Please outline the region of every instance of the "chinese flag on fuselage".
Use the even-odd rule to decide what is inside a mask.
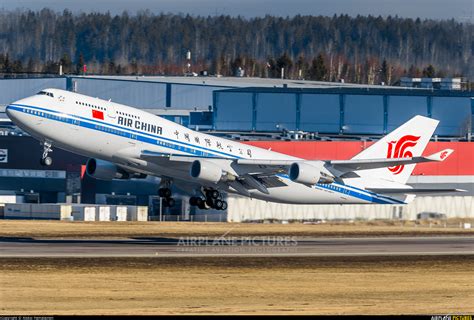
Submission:
[[[92,109],[92,117],[95,119],[104,120],[104,113],[101,111],[96,110]]]

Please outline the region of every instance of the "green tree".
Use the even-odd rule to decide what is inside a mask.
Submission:
[[[300,79],[304,79],[305,76],[308,69],[308,64],[304,58],[304,56],[302,55],[300,55],[296,63],[297,73],[297,78]]]
[[[436,74],[435,69],[433,66],[433,65],[430,64],[427,68],[423,69],[422,73],[423,77],[432,78],[434,78]]]
[[[36,71],[36,66],[35,61],[31,58],[29,58],[28,61],[26,68],[26,72],[31,73],[37,72]]]
[[[277,73],[278,77],[282,77],[282,68],[284,71],[284,76],[285,78],[289,78],[289,76],[291,73],[293,65],[293,62],[289,55],[285,52],[284,54],[277,59],[276,63]]]
[[[7,53],[4,58],[3,61],[2,72],[9,73],[13,72],[12,71],[12,68],[9,57],[9,54]]]
[[[71,73],[72,71],[72,65],[73,65],[72,61],[68,55],[66,54],[64,54],[62,58],[61,58],[59,62],[62,67],[63,67],[63,71],[66,75],[66,73]]]
[[[21,61],[22,60],[15,60],[12,65],[11,70],[14,73],[20,73],[24,71],[23,69],[23,65]]]
[[[231,63],[231,68],[233,77],[234,76],[236,76],[239,70],[239,68],[242,69],[244,68],[244,60],[241,56],[237,56]]]
[[[280,75],[279,74],[278,68],[276,62],[272,57],[268,58],[266,63],[267,77],[272,78],[276,78]]]
[[[387,59],[384,59],[381,66],[380,71],[380,75],[381,81],[388,85],[391,85],[392,81],[392,77],[393,69],[386,60]]]
[[[409,69],[407,73],[408,76],[411,77],[418,78],[416,77],[421,77],[422,74],[419,68],[412,64]]]
[[[309,71],[309,75],[311,80],[321,81],[325,81],[327,79],[328,71],[327,67],[326,66],[325,60],[322,54],[319,54],[316,58],[312,60],[312,63]]]
[[[9,59],[5,69],[5,58],[0,64],[3,73],[12,70],[12,61],[20,60],[24,68],[32,58],[36,71],[51,68],[51,61],[59,62],[65,53],[73,63],[70,72],[82,73],[83,64],[88,63],[95,72],[112,72],[106,65],[111,61],[124,72],[135,73],[142,70],[158,73],[165,71],[171,74],[181,74],[186,61],[185,53],[189,48],[193,55],[193,66],[212,66],[214,73],[232,74],[230,62],[237,57],[243,58],[247,74],[278,77],[283,65],[286,77],[299,78],[299,70],[303,70],[304,77],[328,80],[343,78],[349,81],[365,82],[379,80],[381,65],[367,67],[364,63],[369,60],[381,61],[385,58],[389,66],[387,77],[393,79],[403,75],[412,65],[421,69],[419,61],[428,61],[436,71],[425,69],[425,74],[451,76],[462,73],[467,77],[474,78],[472,47],[473,24],[459,22],[455,20],[442,20],[438,21],[393,17],[386,17],[335,15],[331,17],[313,16],[274,17],[270,16],[251,18],[224,16],[197,17],[189,15],[155,14],[145,11],[130,15],[126,13],[113,16],[109,13],[92,12],[76,14],[66,10],[60,13],[50,9],[43,9],[39,11],[0,11],[0,32],[4,57],[8,51]],[[314,57],[320,52],[329,61],[324,61],[325,73],[321,63],[309,77],[309,69],[313,69],[313,61],[305,68],[298,64],[299,57]],[[290,67],[288,60],[295,59]]]
[[[82,51],[79,55],[78,62],[77,60],[76,67],[76,74],[83,74],[83,68],[85,64],[84,57],[82,53]]]

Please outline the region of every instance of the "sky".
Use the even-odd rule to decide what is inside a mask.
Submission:
[[[35,10],[48,7],[58,11],[62,11],[67,8],[73,12],[105,12],[110,11],[111,14],[119,14],[126,10],[131,13],[141,10],[149,9],[152,13],[179,13],[206,16],[223,14],[234,16],[240,15],[247,18],[266,15],[285,16],[293,16],[297,14],[310,15],[320,15],[331,16],[335,14],[364,15],[388,16],[388,15],[411,18],[434,19],[455,19],[462,22],[473,22],[474,0],[0,0],[0,9],[14,10],[18,8]]]

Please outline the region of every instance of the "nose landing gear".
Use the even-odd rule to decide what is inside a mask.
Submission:
[[[42,157],[40,161],[41,165],[46,166],[51,166],[53,161],[52,158],[53,157],[48,156],[49,153],[53,151],[52,148],[52,144],[48,142],[44,142],[43,145],[43,152]]]

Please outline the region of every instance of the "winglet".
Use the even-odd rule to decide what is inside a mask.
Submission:
[[[454,151],[453,149],[445,149],[441,151],[440,151],[437,153],[427,156],[426,158],[433,161],[443,161],[447,159]]]

